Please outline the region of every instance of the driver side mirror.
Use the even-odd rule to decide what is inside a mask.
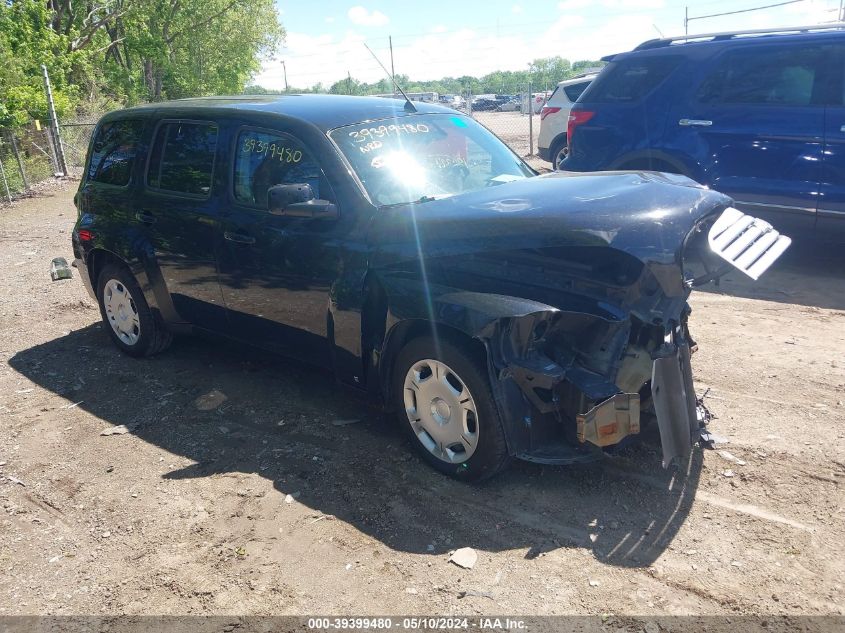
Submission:
[[[286,217],[311,218],[338,218],[337,206],[327,200],[317,199],[310,184],[304,183],[295,184],[281,184],[272,186],[268,190],[268,211],[274,215]]]

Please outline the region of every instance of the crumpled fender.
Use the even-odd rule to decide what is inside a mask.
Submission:
[[[485,345],[491,386],[504,426],[509,449],[513,455],[532,449],[532,410],[547,413],[557,410],[557,402],[543,399],[539,394],[552,392],[555,386],[565,379],[582,384],[597,397],[609,397],[619,390],[600,376],[576,367],[570,373],[538,349],[548,329],[560,315],[576,315],[581,318],[605,320],[602,309],[596,303],[596,314],[570,313],[540,302],[516,297],[430,287],[428,293],[424,292],[420,280],[393,277],[380,279],[388,299],[388,323],[383,350],[389,349],[396,330],[409,320],[422,321],[452,328]],[[432,296],[430,305],[425,299]]]

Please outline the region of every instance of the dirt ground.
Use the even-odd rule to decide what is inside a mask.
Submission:
[[[715,451],[697,451],[679,471],[662,471],[658,447],[645,442],[589,467],[552,468],[519,463],[493,481],[477,486],[458,483],[433,472],[413,455],[390,418],[335,386],[328,374],[234,345],[185,337],[159,357],[137,361],[119,353],[100,325],[98,311],[78,278],[51,283],[48,264],[55,255],[71,259],[70,232],[75,217],[72,184],[0,211],[0,614],[604,614],[843,614],[845,519],[845,264],[821,253],[795,249],[786,262],[753,287],[733,275],[716,290],[694,293],[691,327],[701,349],[693,358],[697,385],[716,417],[710,428],[730,441]],[[479,559],[470,571],[448,562],[450,550],[474,547]]]

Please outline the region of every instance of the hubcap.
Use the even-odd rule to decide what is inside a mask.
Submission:
[[[140,321],[136,305],[124,283],[111,278],[106,284],[103,293],[103,301],[107,318],[113,330],[120,340],[130,346],[136,344],[140,336]]]
[[[425,359],[417,362],[409,369],[404,382],[404,404],[408,420],[414,433],[423,446],[438,459],[450,463],[462,463],[469,459],[476,450],[478,442],[478,425],[476,405],[469,390],[461,378],[445,364],[437,360]]]

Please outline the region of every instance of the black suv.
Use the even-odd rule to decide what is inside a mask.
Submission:
[[[657,418],[666,462],[688,452],[700,428],[691,376],[687,298],[693,285],[717,277],[727,258],[754,278],[788,245],[788,239],[730,207],[732,201],[685,178],[649,173],[538,176],[490,132],[469,118],[445,107],[390,99],[299,95],[196,99],[133,108],[105,115],[93,135],[84,177],[76,197],[79,215],[72,237],[76,262],[116,345],[130,355],[147,356],[166,348],[173,332],[208,331],[331,368],[339,382],[380,397],[397,410],[400,423],[424,458],[444,472],[476,480],[494,474],[515,456],[548,464],[593,460],[603,449],[639,432],[641,419]],[[709,268],[700,277],[691,276],[693,258]]]

